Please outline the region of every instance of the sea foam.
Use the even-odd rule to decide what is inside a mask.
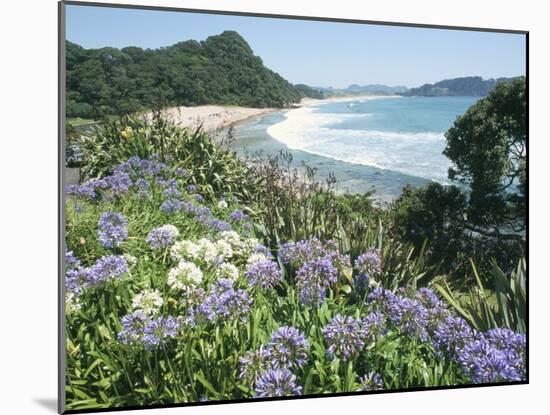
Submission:
[[[430,131],[422,132],[390,131],[382,131],[354,128],[355,129],[339,128],[339,125],[350,119],[354,118],[354,125],[361,125],[361,118],[367,119],[371,114],[358,112],[342,113],[321,112],[318,108],[325,104],[313,105],[287,111],[284,120],[269,127],[266,132],[276,140],[284,144],[290,149],[302,151],[350,163],[375,167],[446,183],[449,160],[441,154],[446,145],[443,133]]]

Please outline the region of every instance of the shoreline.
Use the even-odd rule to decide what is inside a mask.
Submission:
[[[300,102],[286,108],[262,108],[222,105],[182,106],[169,108],[162,110],[162,115],[176,124],[181,127],[188,128],[195,128],[201,125],[206,132],[215,133],[229,128],[236,125],[241,125],[254,120],[270,113],[290,111],[296,109],[310,106],[314,106],[336,102],[342,102],[360,100],[369,100],[387,98],[398,98],[398,95],[358,95],[356,96],[333,97],[322,99],[302,98]],[[149,118],[151,113],[145,114]]]
[[[177,125],[184,128],[196,128],[200,126],[207,132],[211,133],[223,130],[235,125],[265,114],[281,110],[277,108],[256,108],[235,106],[217,105],[202,105],[204,106],[188,107],[182,106],[165,109],[161,111],[162,116],[173,122]],[[152,115],[148,112],[147,117]]]

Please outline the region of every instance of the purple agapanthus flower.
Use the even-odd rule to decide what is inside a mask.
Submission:
[[[357,271],[354,279],[356,288],[360,291],[364,292],[364,291],[368,290],[370,285],[381,272],[381,267],[382,263],[381,256],[381,252],[379,249],[371,248],[357,258],[355,262],[355,267]]]
[[[146,238],[146,241],[152,249],[159,250],[167,248],[174,244],[176,239],[179,235],[179,231],[175,226],[171,225],[164,225],[150,231]]]
[[[462,317],[448,316],[445,320],[441,321],[436,327],[432,336],[432,343],[437,351],[453,358],[456,358],[458,354],[464,347],[468,343],[474,340],[476,336],[475,332]]]
[[[128,221],[122,214],[114,212],[108,211],[101,214],[98,224],[98,237],[101,245],[106,248],[112,248],[120,246],[128,237],[128,229],[127,231]]]
[[[386,318],[379,310],[375,310],[362,319],[361,325],[362,335],[366,342],[375,342],[381,335],[385,334],[386,330]]]
[[[269,343],[267,347],[267,352],[271,361],[271,367],[301,368],[305,365],[308,357],[309,344],[304,335],[294,327],[287,326],[283,326],[273,332]]]
[[[136,343],[140,342],[141,338],[143,335],[143,331],[148,321],[148,316],[140,310],[124,315],[121,320],[122,330],[119,332],[117,337],[120,342],[127,345]]]
[[[73,251],[66,251],[65,258],[65,267],[66,271],[71,270],[77,268],[81,266],[81,263],[79,259],[75,256]]]
[[[88,284],[91,286],[97,285],[112,279],[120,278],[124,273],[128,272],[128,265],[126,259],[121,255],[109,255],[100,258],[90,267],[88,277]]]
[[[128,173],[118,171],[114,171],[113,175],[104,178],[106,184],[111,190],[115,195],[123,195],[128,193],[129,189],[132,185],[132,181]]]
[[[324,256],[307,262],[296,272],[296,285],[299,291],[300,300],[303,304],[317,306],[324,302],[326,296],[326,292],[329,287],[337,281],[337,271],[328,257]]]
[[[358,391],[366,391],[383,390],[383,382],[381,376],[377,373],[371,373],[366,374],[360,378],[360,386]]]
[[[433,333],[439,323],[443,322],[452,315],[451,314],[446,305],[437,295],[434,291],[428,288],[420,288],[415,295],[415,299],[419,301],[426,310],[427,314],[427,327],[430,333]]]
[[[67,195],[75,196],[79,198],[91,200],[95,200],[100,198],[100,194],[99,191],[101,188],[106,186],[104,179],[95,179],[86,182],[80,185],[75,184],[66,186],[66,191]]]
[[[141,159],[136,156],[132,156],[127,161],[122,163],[115,167],[114,172],[125,172],[129,174],[131,178],[135,179],[147,177],[157,177],[164,172],[168,168],[165,164],[155,159],[148,160],[146,159]]]
[[[277,368],[275,369],[270,369],[261,374],[256,381],[255,392],[254,397],[274,397],[298,395],[302,394],[302,387],[296,385],[296,376],[286,368]]]
[[[229,279],[219,279],[212,284],[211,292],[199,306],[194,319],[199,318],[205,319],[208,321],[219,321],[237,320],[246,321],[249,313],[252,302],[247,291],[233,288],[233,281]]]
[[[253,287],[265,289],[271,289],[278,285],[283,280],[283,275],[278,265],[275,261],[268,260],[264,260],[249,265],[246,270],[245,274],[248,280],[249,284]]]
[[[396,295],[390,291],[381,287],[377,287],[370,292],[367,298],[367,302],[374,310],[378,310],[387,315],[389,306],[395,299]]]
[[[177,320],[171,316],[165,317],[160,317],[148,321],[143,330],[143,335],[141,340],[146,349],[151,349],[164,343],[167,339],[176,337],[179,324]]]
[[[237,209],[230,213],[229,217],[230,221],[235,222],[233,223],[243,222],[247,220],[248,220],[248,215],[245,214],[242,210],[238,209]]]
[[[180,212],[182,209],[182,202],[178,200],[174,200],[170,199],[165,201],[160,205],[159,209],[163,212],[168,214],[172,214]]]
[[[214,218],[210,218],[212,219],[206,221],[206,226],[216,232],[219,232],[228,231],[232,230],[232,226],[227,222],[219,219]]]
[[[369,275],[373,276],[380,274],[382,266],[381,251],[375,248],[371,248],[358,257],[355,262],[355,267],[359,274]]]
[[[327,348],[327,353],[330,358],[339,358],[346,361],[356,356],[362,351],[365,346],[365,340],[361,320],[355,318],[350,316],[345,316],[338,314],[324,327],[323,332]]]
[[[427,329],[429,321],[428,320],[428,313],[426,309],[418,300],[400,296],[395,294],[388,303],[387,306],[388,317],[395,327],[396,327],[404,334],[411,337],[416,337],[422,340],[426,340],[428,335]]]
[[[65,281],[66,289],[76,295],[80,295],[85,288],[97,286],[107,281],[119,278],[128,271],[128,266],[127,262],[123,256],[113,255],[108,255],[98,259],[92,266],[84,267],[77,265],[68,270],[66,274]]]
[[[487,383],[513,381],[520,381],[525,379],[524,362],[521,356],[506,350],[501,350],[483,336],[478,336],[476,339],[466,344],[462,350],[460,350],[458,359],[466,375],[470,377],[474,383]]]
[[[81,294],[83,289],[89,285],[90,275],[90,268],[78,266],[78,267],[70,269],[66,272],[65,281],[65,287],[67,291],[72,293],[78,296]]]
[[[301,266],[307,262],[322,256],[326,255],[327,251],[323,245],[322,242],[314,238],[309,240],[299,241],[295,243],[291,242],[287,242],[280,247],[279,254],[278,256],[282,263],[291,265],[297,267]]]

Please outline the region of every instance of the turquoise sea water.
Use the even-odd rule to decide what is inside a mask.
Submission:
[[[406,184],[420,186],[431,180],[447,184],[448,159],[441,154],[445,146],[444,132],[452,125],[457,116],[461,115],[479,98],[475,97],[387,97],[375,99],[360,99],[321,103],[287,111],[269,114],[246,124],[238,125],[235,129],[235,150],[241,154],[260,151],[272,155],[283,149],[292,152],[297,167],[303,162],[317,169],[319,178],[326,178],[332,171],[338,180],[337,187],[338,191],[361,192],[374,189],[379,200],[390,200],[398,195]]]

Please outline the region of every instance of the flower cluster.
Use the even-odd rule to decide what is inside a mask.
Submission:
[[[366,391],[383,390],[383,382],[381,376],[377,373],[372,373],[367,373],[367,374],[360,378],[360,388],[356,391]]]
[[[217,267],[215,274],[217,279],[228,279],[234,281],[238,279],[239,275],[239,271],[237,267],[233,264],[223,262],[225,263],[223,263]]]
[[[490,331],[484,335],[479,335],[472,341],[466,344],[463,349],[458,352],[458,359],[465,373],[471,378],[474,383],[487,383],[507,381],[520,381],[525,379],[526,375],[525,358],[524,354],[525,348],[525,339],[523,335],[516,334],[511,331],[506,331],[504,337],[500,336],[501,332],[495,336],[494,332]]]
[[[327,346],[327,353],[330,358],[339,358],[346,361],[356,356],[362,351],[365,346],[365,338],[361,320],[350,316],[344,316],[337,314],[330,323],[324,327],[323,332]]]
[[[244,222],[249,219],[248,218],[248,214],[247,216],[242,210],[238,209],[237,209],[230,213],[229,217],[230,221],[235,223]]]
[[[278,256],[282,263],[291,265],[297,268],[305,263],[335,250],[331,241],[327,242],[324,244],[316,238],[312,238],[314,239],[299,241],[295,243],[291,242],[285,243],[281,245]]]
[[[213,283],[209,294],[205,299],[203,303],[199,305],[196,313],[195,318],[204,319],[211,322],[218,321],[226,321],[235,320],[246,321],[249,313],[252,302],[247,291],[242,289],[237,289],[233,287],[233,281],[228,279],[219,279]]]
[[[476,331],[463,318],[457,317],[431,289],[398,288],[394,293],[381,287],[382,255],[380,249],[368,249],[356,258],[352,268],[349,256],[341,254],[336,242],[313,239],[282,244],[276,259],[258,239],[249,237],[248,229],[252,228],[248,215],[234,205],[238,201],[227,198],[206,206],[195,185],[184,186],[195,179],[186,170],[169,168],[157,159],[143,160],[135,157],[116,167],[112,175],[68,188],[70,195],[87,199],[70,201],[82,206],[119,206],[121,197],[133,198],[124,213],[147,206],[162,211],[161,218],[174,213],[173,221],[193,239],[180,240],[179,229],[172,225],[165,225],[152,229],[139,243],[124,243],[128,238],[128,220],[120,213],[108,211],[102,213],[98,223],[98,241],[105,248],[121,253],[146,242],[157,254],[146,253],[140,257],[139,267],[132,268],[138,260],[130,254],[97,256],[92,261],[90,245],[78,247],[76,252],[87,249],[82,261],[71,251],[66,251],[66,312],[68,316],[78,313],[79,319],[71,317],[68,322],[85,321],[87,301],[95,301],[108,283],[136,270],[135,280],[128,284],[116,284],[117,303],[127,306],[117,330],[118,342],[136,348],[137,352],[160,348],[184,333],[204,336],[215,331],[216,340],[210,339],[195,356],[208,356],[220,337],[230,335],[236,330],[252,331],[244,340],[256,345],[261,338],[262,345],[246,352],[242,349],[239,360],[239,390],[249,390],[256,397],[271,397],[302,394],[298,379],[305,380],[320,349],[336,368],[338,360],[357,371],[345,384],[359,391],[379,390],[392,383],[370,357],[379,339],[385,336],[405,352],[409,349],[406,342],[420,343],[425,357],[441,359],[453,370],[463,370],[463,378],[478,383],[525,380],[526,374],[526,337],[507,329],[493,329],[483,333]],[[310,312],[317,313],[323,322],[327,313],[334,317],[320,328],[307,323]],[[223,345],[229,362],[235,355],[234,346],[242,347],[243,343],[231,341]],[[297,298],[279,299],[275,294],[275,287],[278,295],[296,291],[301,305],[296,307]],[[272,308],[264,309],[266,299],[277,299]],[[358,302],[355,313],[343,314]],[[257,306],[252,315],[253,296],[257,296]],[[269,337],[264,330],[276,326]],[[148,287],[132,293],[133,287]],[[345,288],[358,290],[354,296]],[[253,314],[253,326],[246,324]],[[147,272],[154,273],[155,278],[147,278]],[[309,328],[302,332],[303,323]],[[309,305],[321,310],[310,310]]]
[[[249,283],[252,287],[256,287],[264,289],[271,289],[278,285],[283,280],[283,275],[276,262],[269,260],[262,260],[248,265],[245,273]]]
[[[182,211],[191,216],[195,217],[197,221],[207,228],[217,233],[232,230],[232,226],[226,221],[216,218],[213,214],[211,209],[200,204],[202,201],[202,197],[195,201],[199,204],[187,201],[183,201],[177,205],[176,211]]]
[[[98,233],[99,241],[104,248],[112,248],[117,247],[128,238],[128,229],[127,231],[128,221],[122,214],[114,212],[108,211],[101,214],[98,225]]]
[[[324,302],[326,296],[326,292],[329,287],[337,281],[337,271],[328,257],[324,256],[306,262],[296,273],[296,285],[299,290],[300,300],[304,305],[318,305]]]
[[[302,387],[296,385],[296,376],[289,370],[285,368],[277,368],[273,369],[270,369],[261,374],[256,381],[255,393],[254,397],[276,397],[298,395],[302,394]]]
[[[158,250],[167,248],[174,244],[175,240],[179,235],[179,231],[175,225],[167,224],[160,227],[158,227],[150,231],[146,238],[146,242],[149,244],[152,249]]]
[[[146,177],[154,178],[159,176],[166,171],[166,165],[155,160],[143,160],[137,157],[132,157],[125,162],[115,167],[111,176],[107,176],[99,179],[92,179],[80,185],[69,185],[66,189],[66,194],[89,200],[109,199],[113,196],[119,197],[127,194],[134,184],[138,190],[138,195],[143,197],[144,191],[143,187]]]
[[[128,272],[128,264],[123,256],[113,255],[108,255],[98,259],[92,266],[84,267],[78,264],[73,266],[67,270],[65,279],[66,289],[76,295],[80,295],[83,289],[96,286],[111,280],[121,277],[124,273]]]
[[[266,350],[271,361],[271,367],[300,368],[304,366],[307,360],[309,345],[304,335],[295,328],[288,326],[283,326],[273,332],[269,343]]]
[[[136,156],[129,158],[127,161],[122,163],[115,167],[114,172],[121,172],[128,173],[132,179],[136,180],[140,178],[155,178],[160,177],[163,173],[167,172],[167,167],[164,163],[160,162],[154,157],[151,159],[141,159]]]
[[[175,318],[171,316],[165,317],[155,317],[149,316],[139,309],[122,317],[121,322],[122,329],[118,334],[118,339],[121,343],[129,345],[136,344],[142,344],[145,348],[149,350],[164,343],[167,339],[176,337],[179,324]]]
[[[426,309],[418,300],[400,296],[398,295],[393,295],[387,306],[389,320],[404,334],[411,337],[419,338],[423,341],[427,339],[428,314]]]
[[[256,396],[260,397],[285,396],[291,394],[297,394],[301,392],[301,388],[296,386],[296,376],[289,370],[302,368],[306,364],[308,355],[309,345],[304,335],[294,327],[283,326],[273,332],[267,347],[260,346],[257,350],[247,352],[240,360],[240,379],[255,387]]]
[[[279,251],[279,259],[284,264],[288,264],[298,269],[295,279],[301,302],[306,305],[318,306],[325,301],[328,288],[336,282],[340,273],[345,274],[350,268],[350,262],[349,257],[339,253],[336,244],[331,241],[322,242],[314,238],[309,240],[301,241],[294,243],[286,243],[282,245]]]
[[[134,296],[132,300],[132,308],[136,311],[140,311],[147,315],[156,314],[162,306],[164,302],[162,296],[158,290],[152,290],[148,289],[141,292]]]
[[[357,271],[355,278],[355,284],[358,289],[362,291],[368,289],[370,284],[374,283],[374,278],[381,273],[382,260],[381,259],[381,250],[373,248],[368,250],[357,258],[354,265]]]
[[[459,317],[452,316],[448,316],[445,320],[441,321],[436,327],[432,336],[432,342],[436,350],[452,358],[457,358],[457,352],[463,349],[466,344],[474,340],[476,334],[473,329],[469,326],[465,320]]]
[[[199,285],[202,282],[203,274],[199,267],[193,263],[182,260],[177,264],[177,266],[171,269],[168,274],[167,283],[170,287],[177,290],[186,291],[191,287]]]

